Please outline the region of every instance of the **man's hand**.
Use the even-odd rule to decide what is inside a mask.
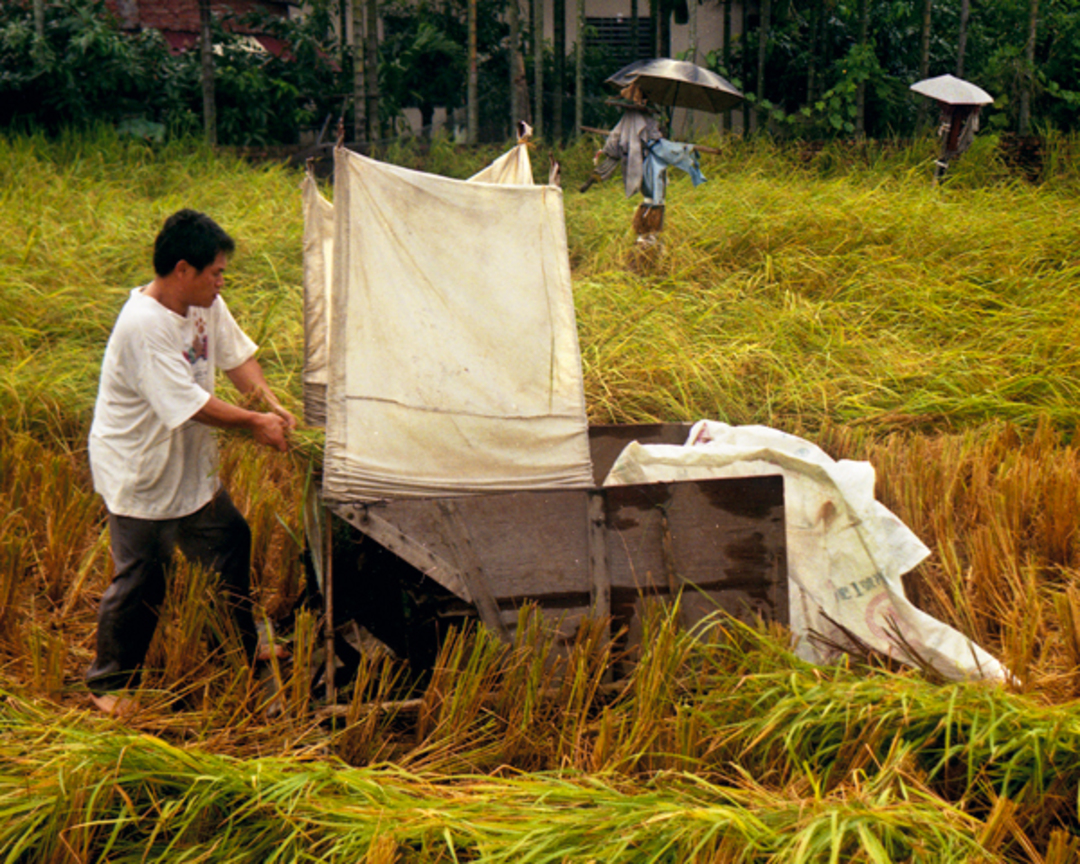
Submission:
[[[284,412],[292,421],[291,425],[286,419],[273,412],[258,412],[240,407],[211,396],[203,408],[192,417],[195,421],[219,428],[239,428],[249,430],[257,442],[282,452],[288,451],[287,434],[295,425],[296,421],[288,411]]]
[[[287,432],[295,427],[295,419],[288,415],[292,421],[292,425],[276,413],[255,413],[251,426],[251,430],[254,438],[259,443],[282,452],[288,451]]]
[[[274,403],[271,406],[271,412],[283,420],[285,424],[286,431],[291,432],[297,427],[298,423],[297,419],[289,411],[279,404]]]
[[[289,431],[297,427],[297,419],[282,406],[270,388],[256,359],[252,357],[238,367],[225,372],[239,392],[245,396],[246,407],[251,408],[264,407],[284,421]]]

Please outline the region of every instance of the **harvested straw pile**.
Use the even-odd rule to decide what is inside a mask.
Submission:
[[[1080,725],[1069,709],[1037,707],[1021,697],[966,684],[932,688],[913,676],[809,668],[754,632],[716,628],[705,643],[675,629],[670,619],[653,621],[649,650],[622,695],[605,706],[577,696],[596,681],[577,673],[555,697],[539,700],[546,675],[516,675],[527,653],[507,653],[484,638],[444,651],[445,672],[455,676],[455,694],[425,696],[427,737],[391,764],[352,768],[309,749],[288,757],[222,755],[127,730],[8,696],[0,716],[0,841],[34,861],[59,857],[164,860],[180,855],[215,861],[575,860],[987,862],[1028,859],[1039,845],[1044,862],[1074,861],[1080,845],[1068,831],[1079,774]],[[553,764],[517,769],[513,752],[525,739],[548,741]],[[341,746],[363,721],[358,713],[329,746]]]

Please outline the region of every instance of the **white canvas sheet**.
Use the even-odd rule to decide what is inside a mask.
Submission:
[[[302,206],[304,219],[303,252],[304,323],[305,351],[303,373],[303,391],[305,420],[309,425],[320,426],[325,424],[328,371],[329,333],[327,314],[333,271],[333,205],[321,194],[313,177],[309,173],[301,183]]]
[[[333,204],[322,195],[313,176],[307,174],[301,184],[302,206],[304,221],[303,248],[303,267],[305,354],[303,374],[303,391],[305,420],[309,425],[324,426],[326,415],[326,394],[328,373],[329,331],[327,312],[333,276]],[[533,185],[532,167],[526,143],[521,142],[470,178],[468,182],[483,182],[514,185]]]
[[[762,426],[734,427],[714,421],[701,421],[692,428],[686,446],[629,444],[612,468],[604,485],[670,482],[732,476],[783,475],[789,595],[790,623],[799,655],[816,663],[831,660],[835,650],[810,636],[815,632],[834,644],[846,645],[844,629],[875,649],[908,663],[916,659],[911,652],[949,679],[981,678],[1004,681],[1008,674],[995,658],[951,627],[919,610],[906,598],[901,577],[931,553],[904,523],[874,498],[875,471],[868,462],[835,461],[816,446],[795,436]]]
[[[496,159],[489,165],[469,178],[469,182],[481,182],[514,185],[534,185],[531,165],[526,142],[521,142],[502,156]]]
[[[340,148],[335,155],[334,220],[335,225],[324,493],[329,500],[367,500],[555,488],[587,488],[592,482],[583,388],[560,189],[548,186],[514,186],[458,181],[386,165]]]

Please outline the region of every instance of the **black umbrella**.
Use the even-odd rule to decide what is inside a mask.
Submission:
[[[657,58],[637,61],[619,70],[606,80],[620,87],[624,87],[631,83],[636,83],[646,99],[659,105],[685,108],[717,113],[727,110],[743,100],[743,94],[720,75],[689,62],[665,58]]]

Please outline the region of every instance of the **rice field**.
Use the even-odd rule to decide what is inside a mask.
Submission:
[[[302,350],[299,173],[182,143],[155,148],[102,134],[61,139],[0,138],[0,684],[0,862],[140,861],[917,862],[1071,862],[1080,859],[1080,458],[1075,440],[1080,332],[1077,141],[1051,138],[1042,183],[1018,181],[996,158],[992,136],[980,138],[941,187],[930,184],[933,141],[829,147],[811,155],[797,146],[724,140],[701,164],[710,182],[695,189],[681,176],[670,185],[663,254],[646,259],[633,253],[629,202],[616,181],[578,194],[595,140],[560,154],[589,416],[595,423],[709,419],[771,425],[812,439],[835,457],[870,459],[878,473],[878,495],[935,553],[906,580],[914,601],[995,653],[1016,675],[1009,688],[947,683],[874,657],[852,657],[835,667],[810,667],[788,652],[782,631],[718,620],[689,635],[658,609],[631,678],[613,685],[604,676],[612,651],[599,626],[585,629],[557,662],[532,609],[523,609],[517,644],[506,647],[479,630],[448,639],[429,682],[411,692],[396,661],[373,651],[336,717],[312,698],[311,663],[321,646],[316,612],[303,607],[300,512],[314,436],[285,456],[258,449],[240,436],[223,437],[223,474],[254,532],[254,580],[265,619],[289,624],[296,663],[273,668],[280,688],[274,704],[246,669],[202,571],[182,563],[172,582],[134,716],[123,723],[92,713],[80,678],[92,654],[94,612],[111,572],[103,512],[90,487],[85,445],[103,345],[128,290],[149,278],[150,244],[164,216],[185,205],[208,211],[239,241],[225,292],[236,317],[258,342],[269,379],[299,414]],[[427,155],[403,145],[383,157],[459,177],[471,174],[499,151],[461,152],[441,141]]]

